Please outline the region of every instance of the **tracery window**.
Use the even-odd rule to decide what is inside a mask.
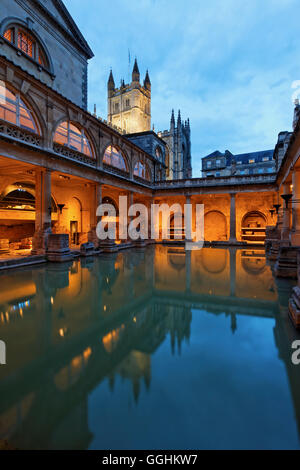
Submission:
[[[146,164],[141,161],[139,161],[135,164],[134,171],[134,175],[147,180],[150,180],[150,174]]]
[[[128,171],[125,158],[124,157],[121,151],[119,150],[115,147],[110,145],[106,148],[103,159],[103,163],[110,165],[124,171]]]
[[[57,128],[54,137],[54,142],[68,147],[86,155],[90,157],[94,157],[94,153],[91,145],[88,139],[85,134],[84,130],[79,128],[69,121],[65,121],[60,124]]]
[[[6,87],[5,83],[0,81],[0,118],[6,121],[16,125],[20,127],[31,131],[37,134],[40,134],[40,131],[37,120],[35,118],[32,112],[22,99],[19,93],[15,93]]]
[[[27,31],[23,28],[16,25],[8,28],[4,33],[4,38],[13,44],[25,54],[30,57],[44,67],[48,69],[48,65],[45,54],[42,47],[32,34]]]

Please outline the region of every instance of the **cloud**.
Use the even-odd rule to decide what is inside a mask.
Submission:
[[[201,168],[201,158],[212,151],[230,149],[234,154],[275,147],[278,131],[290,129],[292,120],[291,83],[300,79],[299,61],[300,57],[297,35],[300,8],[298,0],[254,0],[247,2],[240,0],[212,0],[205,2],[194,0],[183,2],[176,0],[133,0],[129,2],[115,0],[110,4],[93,0],[87,2],[88,8],[83,7],[82,0],[65,0],[66,5],[95,53],[95,58],[89,62],[89,109],[96,103],[99,114],[106,118],[107,91],[106,87],[110,66],[113,70],[116,84],[123,78],[128,81],[130,73],[128,69],[128,48],[132,57],[137,56],[142,77],[148,67],[152,84],[152,118],[156,130],[168,128],[172,108],[181,109],[183,120],[190,116],[192,135],[192,151],[194,175],[199,176]]]

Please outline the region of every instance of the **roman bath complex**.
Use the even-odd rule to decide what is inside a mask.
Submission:
[[[150,209],[152,203],[183,204],[204,204],[204,237],[207,246],[234,246],[265,249],[276,276],[296,278],[300,262],[297,258],[300,246],[300,106],[296,102],[292,131],[274,135],[274,171],[243,174],[234,171],[224,176],[196,178],[191,177],[189,121],[182,122],[179,112],[176,125],[173,112],[169,131],[155,133],[151,128],[151,83],[148,71],[142,86],[137,61],[134,65],[131,83],[115,88],[113,74],[109,74],[108,87],[109,108],[107,120],[87,111],[87,62],[94,55],[61,0],[2,0],[0,17],[0,270],[27,264],[73,259],[89,250],[94,256],[152,243],[177,245],[184,244],[184,232],[181,240],[175,240],[171,229],[169,239],[123,240],[101,241],[96,234],[97,221],[96,208],[103,202],[112,204],[118,213],[119,196],[128,196],[128,204],[143,203]],[[295,287],[288,307],[295,326],[300,326],[300,289]],[[174,222],[171,214],[171,227]]]

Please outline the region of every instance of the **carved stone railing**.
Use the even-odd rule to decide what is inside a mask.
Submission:
[[[43,141],[42,137],[34,133],[24,129],[2,120],[0,120],[0,135],[1,135],[7,138],[23,142],[36,147],[40,147],[43,145]]]
[[[103,163],[103,170],[109,173],[129,178],[129,174],[128,172],[115,167],[107,164]]]
[[[180,188],[199,187],[231,186],[246,185],[252,184],[269,183],[275,183],[276,179],[276,174],[274,173],[272,174],[248,175],[240,175],[223,177],[209,178],[210,177],[202,178],[196,178],[177,180],[173,180],[161,181],[154,183],[155,188],[166,189]]]
[[[152,185],[152,183],[150,181],[135,175],[133,177],[134,181],[135,181],[144,185],[151,187]]]
[[[96,159],[89,157],[83,154],[58,143],[53,143],[53,148],[54,152],[67,158],[73,160],[95,167],[96,167],[97,163],[96,164]]]

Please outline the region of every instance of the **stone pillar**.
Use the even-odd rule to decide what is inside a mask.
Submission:
[[[35,233],[33,239],[33,245],[32,254],[45,254],[47,249],[47,243],[48,237],[51,232],[51,170],[43,168],[41,169],[37,169],[35,173],[36,177],[35,191],[36,195],[35,200],[36,200],[35,229]]]
[[[97,248],[99,247],[99,240],[96,233],[96,229],[99,219],[96,215],[96,212],[98,207],[102,202],[102,184],[100,183],[96,183],[92,188],[91,194],[90,215],[90,230],[88,234],[88,241],[93,243],[96,249]]]
[[[300,168],[294,168],[292,175],[293,192],[292,205],[292,230],[290,234],[290,241],[292,246],[296,246],[300,247]]]
[[[236,237],[236,194],[231,192],[230,197],[230,234],[229,243],[233,243],[233,244],[237,242]]]
[[[290,213],[289,208],[286,208],[286,205],[284,200],[283,203],[283,218],[282,223],[281,240],[287,244],[288,245],[289,244],[290,224]],[[283,186],[283,194],[285,195],[290,193],[290,184],[286,182]]]
[[[274,267],[274,272],[277,277],[297,278],[297,247],[290,246],[290,212],[289,208],[286,208],[286,204],[283,200],[283,222],[282,226],[281,239],[279,248],[277,260]],[[286,182],[283,186],[283,194],[285,195],[290,194],[290,184]]]

